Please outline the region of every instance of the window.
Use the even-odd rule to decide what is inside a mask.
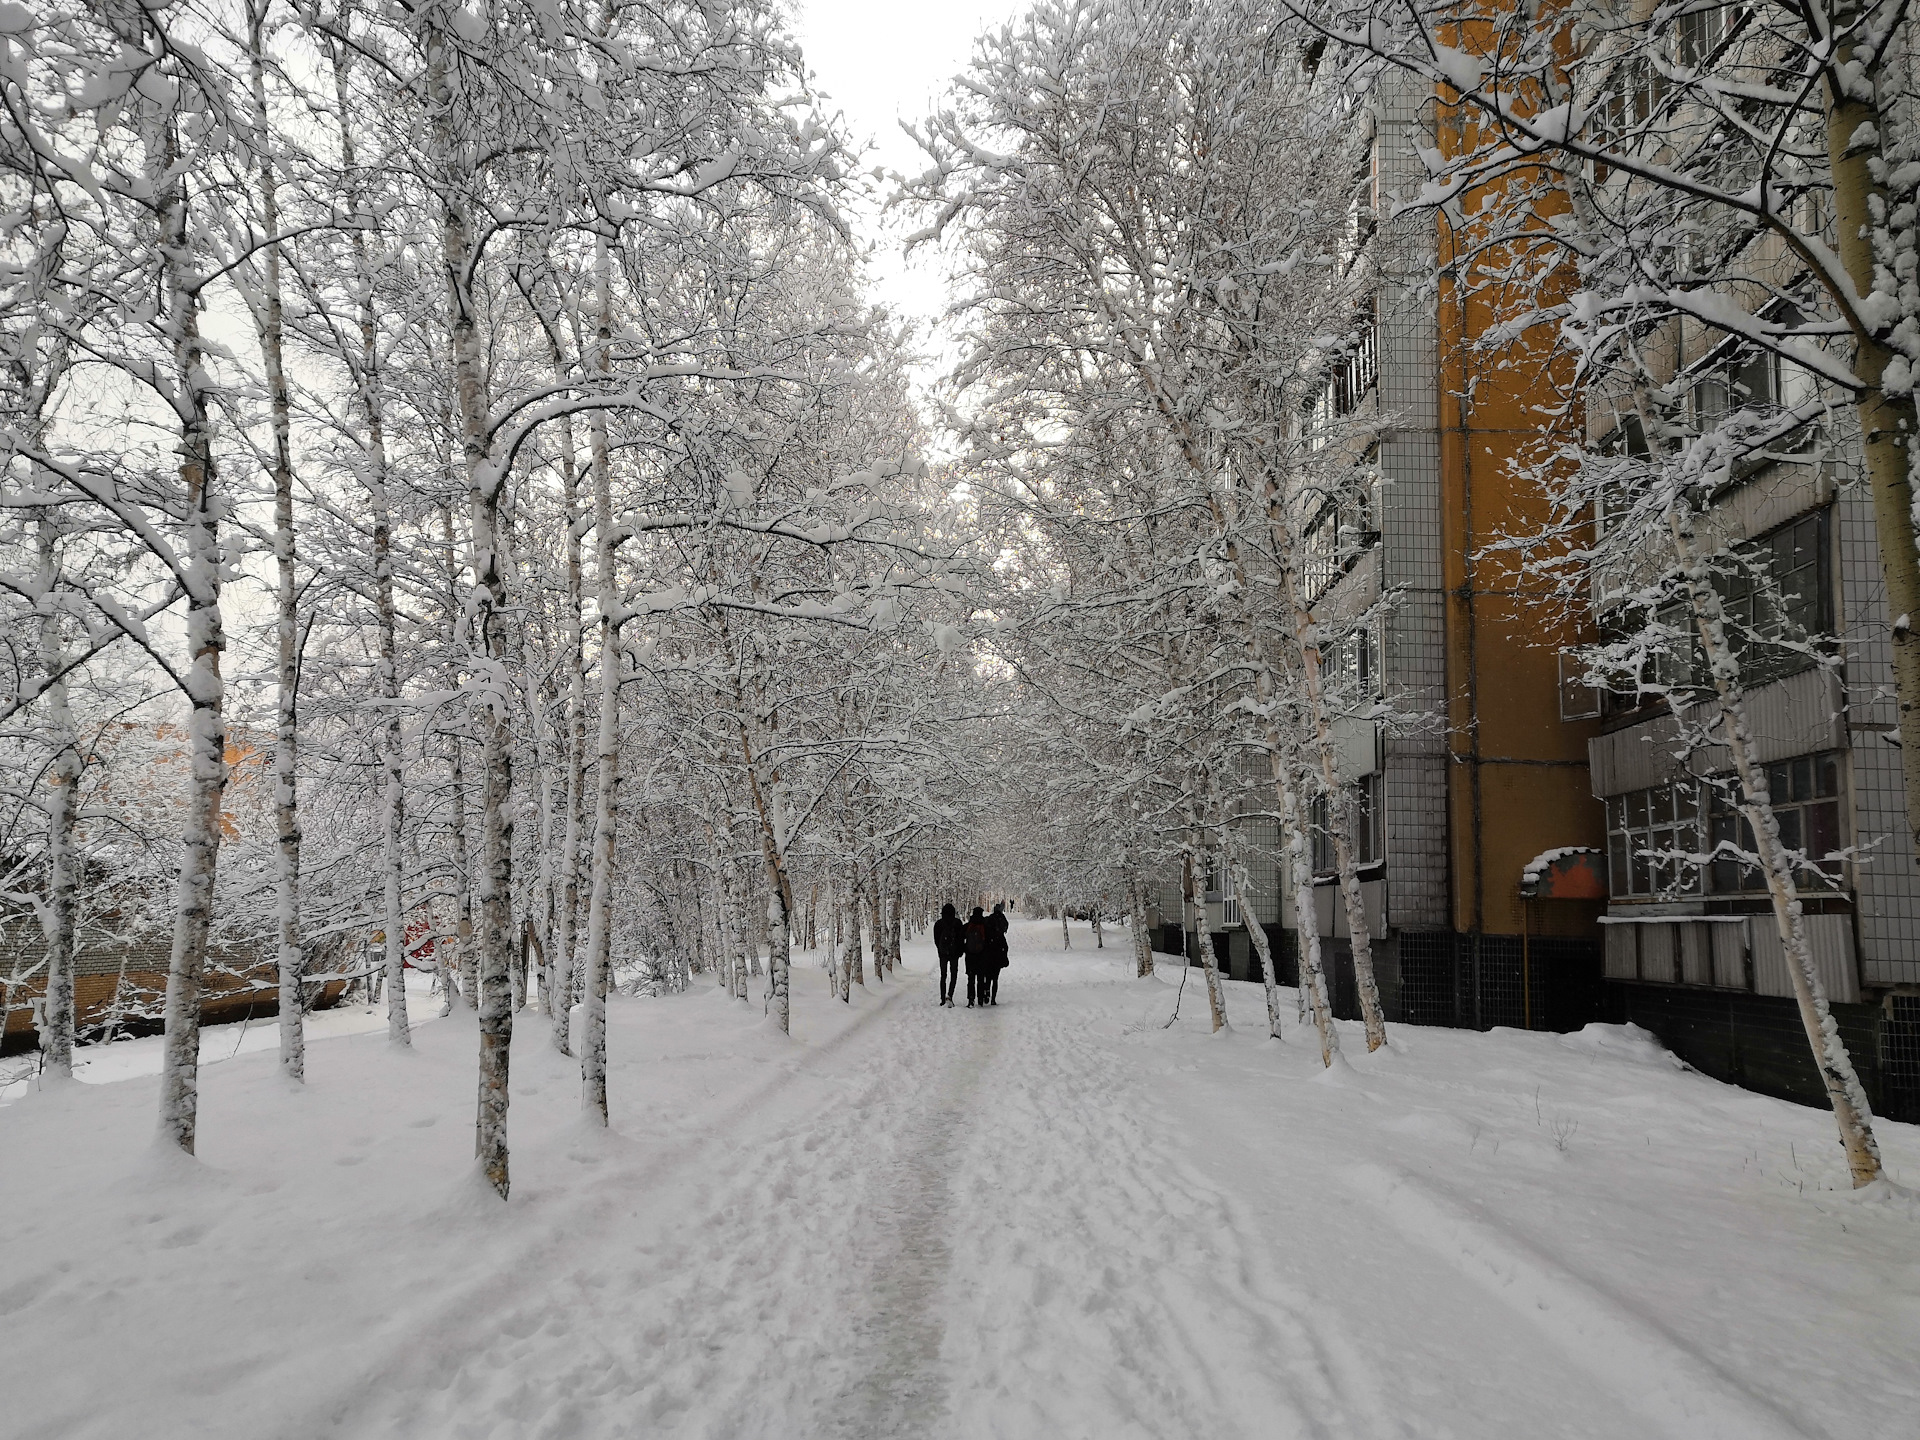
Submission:
[[[1667,91],[1666,77],[1658,72],[1646,55],[1614,60],[1601,87],[1593,112],[1595,126],[1594,139],[1600,145],[1614,148],[1616,152],[1633,149],[1634,132],[1654,117],[1663,107]],[[1597,161],[1592,168],[1595,183],[1605,184],[1613,168]]]
[[[1694,367],[1689,396],[1693,421],[1702,433],[1716,428],[1730,416],[1747,410],[1763,415],[1804,405],[1818,396],[1818,382],[1810,370],[1772,351],[1729,339]],[[1769,325],[1790,329],[1803,323],[1804,312],[1787,300],[1775,300],[1762,307],[1755,317]],[[1768,445],[1769,452],[1802,450],[1814,439],[1810,425]]]
[[[1698,863],[1682,858],[1700,853],[1699,784],[1690,778],[1667,785],[1611,797],[1607,800],[1609,892],[1614,896],[1660,898],[1696,895],[1701,892],[1701,871]]]
[[[1649,460],[1652,453],[1641,418],[1638,414],[1628,413],[1596,444],[1595,451],[1610,461],[1625,458]],[[1629,508],[1629,492],[1634,480],[1629,466],[1613,466],[1601,471],[1603,483],[1595,494],[1595,521],[1598,534],[1604,536],[1611,527],[1612,516]]]
[[[1822,509],[1742,545],[1722,562],[1712,581],[1721,601],[1728,643],[1741,666],[1741,684],[1750,688],[1792,675],[1817,663],[1816,650],[1835,626],[1830,544],[1830,509]],[[1691,602],[1679,598],[1659,608],[1655,619],[1669,633],[1665,649],[1650,659],[1648,682],[1671,692],[1705,692],[1709,689]]]
[[[1796,888],[1828,888],[1840,882],[1842,861],[1833,856],[1842,846],[1840,757],[1836,751],[1777,763],[1767,767],[1768,791],[1786,849],[1805,858],[1796,868]],[[1709,783],[1710,840],[1716,857],[1711,864],[1712,886],[1716,894],[1764,891],[1767,885],[1759,867],[1722,853],[1724,847],[1751,854],[1755,848],[1752,827],[1737,807],[1738,785],[1729,775]]]
[[[1356,868],[1379,863],[1385,856],[1382,776],[1373,774],[1346,788],[1346,802],[1351,806]],[[1337,868],[1337,858],[1326,795],[1313,800],[1310,816],[1313,866],[1316,875],[1332,874]]]
[[[1332,407],[1335,415],[1344,416],[1353,412],[1377,382],[1377,327],[1373,316],[1370,312],[1363,317],[1356,340],[1334,372],[1332,383]]]
[[[1754,852],[1754,833],[1739,809],[1737,781],[1730,775],[1703,781],[1691,779],[1607,798],[1609,893],[1616,898],[1674,899],[1708,894],[1738,895],[1766,890],[1761,870],[1744,858]],[[1766,768],[1769,793],[1786,848],[1803,857],[1796,868],[1798,889],[1829,889],[1842,881],[1842,861],[1834,856],[1843,846],[1841,764],[1837,751],[1779,762]],[[1696,860],[1704,849],[1712,858]]]
[[[1369,298],[1363,311],[1355,317],[1354,336],[1344,350],[1330,356],[1327,379],[1316,395],[1303,405],[1302,426],[1314,449],[1326,445],[1333,422],[1353,413],[1378,383],[1378,322],[1373,299]]]
[[[1697,71],[1709,64],[1720,47],[1729,37],[1738,19],[1743,17],[1732,4],[1690,10],[1679,17],[1676,32],[1676,53],[1679,64]]]
[[[1586,683],[1586,667],[1577,652],[1562,649],[1558,655],[1560,715],[1562,721],[1572,722],[1599,718],[1603,713],[1604,691]]]
[[[1327,686],[1349,699],[1372,698],[1379,693],[1382,675],[1378,624],[1370,622],[1323,646],[1321,652],[1321,672]]]
[[[1306,604],[1313,604],[1341,576],[1351,569],[1364,550],[1379,540],[1378,532],[1373,529],[1369,486],[1363,477],[1335,498],[1324,500],[1300,533],[1301,570]]]
[[[1822,510],[1772,532],[1738,552],[1739,567],[1716,580],[1728,626],[1729,640],[1742,664],[1744,682],[1750,686],[1792,674],[1814,663],[1806,651],[1789,647],[1832,633],[1834,621],[1828,537],[1829,510]]]

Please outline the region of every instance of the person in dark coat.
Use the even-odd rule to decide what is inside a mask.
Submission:
[[[1003,903],[996,903],[991,915],[987,916],[984,921],[989,933],[990,961],[986,974],[986,990],[983,1003],[997,1005],[998,974],[1009,964],[1009,945],[1008,941],[1009,921],[1003,910]]]
[[[993,936],[980,907],[975,906],[964,928],[964,947],[967,978],[968,1007],[986,1003],[988,978],[992,972]]]
[[[953,903],[943,905],[941,916],[933,926],[933,938],[939,960],[940,980],[940,1005],[951,1008],[961,960],[965,949],[964,926],[958,918]]]

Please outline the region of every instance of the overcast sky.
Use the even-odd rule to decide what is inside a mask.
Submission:
[[[1023,5],[1014,0],[798,0],[797,34],[821,90],[844,115],[853,138],[875,144],[868,162],[910,174],[924,168],[924,158],[899,128],[898,120],[923,118],[952,76],[964,68],[975,36],[990,25],[1002,24]],[[941,282],[932,256],[905,265],[889,243],[873,264],[875,298],[896,312],[931,321],[944,303]],[[862,217],[873,236],[872,217]]]

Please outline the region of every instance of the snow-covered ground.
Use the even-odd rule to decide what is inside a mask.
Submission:
[[[1852,1200],[1828,1116],[1711,1083],[1628,1031],[1596,1029],[1574,1037],[1397,1028],[1392,1051],[1368,1058],[1348,1026],[1349,1066],[1323,1073],[1308,1037],[1267,1041],[1258,986],[1230,986],[1236,1032],[1211,1037],[1196,984],[1168,1030],[1177,970],[1136,982],[1123,931],[1097,952],[1082,925],[1063,955],[1057,923],[1019,926],[998,1009],[937,1009],[923,947],[910,947],[908,975],[836,1004],[814,964],[798,969],[793,1039],[703,983],[685,997],[613,1002],[612,1133],[579,1126],[577,1070],[550,1049],[543,1017],[525,1014],[514,1038],[514,1196],[502,1207],[470,1175],[474,1033],[465,1018],[422,1027],[409,1054],[368,1033],[315,1043],[305,1092],[291,1093],[266,1055],[242,1053],[205,1071],[197,1164],[152,1149],[154,1079],[38,1091],[0,1112],[0,1435],[115,1437],[1175,1437],[1897,1437],[1920,1432],[1920,1220],[1904,1202]],[[1920,1181],[1920,1129],[1882,1125],[1894,1175]]]
[[[161,1072],[164,1040],[159,1034],[118,1040],[109,1046],[85,1046],[76,1051],[75,1078],[86,1084],[107,1084]],[[277,1021],[270,1017],[205,1027],[202,1038],[202,1068],[261,1051],[278,1051]],[[308,1015],[305,1028],[308,1042],[376,1032],[384,1034],[388,1024],[384,1002],[372,1008],[364,1004],[337,1005]],[[14,1055],[0,1061],[0,1107],[30,1093],[36,1068],[30,1055]],[[419,971],[407,970],[410,1023],[416,1026],[438,1019],[442,1001],[432,993],[432,976]]]

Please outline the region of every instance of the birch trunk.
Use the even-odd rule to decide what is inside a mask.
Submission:
[[[446,271],[459,432],[468,486],[474,585],[467,609],[470,685],[477,692],[468,710],[478,719],[483,765],[482,821],[481,930],[478,969],[480,1048],[475,1152],[484,1176],[504,1200],[510,1187],[507,1127],[512,1016],[510,988],[513,942],[510,910],[512,893],[512,738],[508,715],[512,697],[506,676],[506,583],[498,537],[503,475],[490,461],[483,360],[469,282],[474,236],[465,207],[468,181],[464,148],[454,137],[456,102],[448,72],[446,35],[430,21],[425,28],[428,97],[435,116],[430,134],[440,184],[443,260]]]
[[[1339,886],[1350,931],[1357,987],[1369,1052],[1386,1044],[1385,1023],[1371,957],[1371,939],[1348,822],[1349,811],[1337,771],[1337,746],[1326,704],[1314,620],[1300,593],[1295,547],[1277,480],[1269,474],[1263,489],[1269,533],[1282,570],[1281,597],[1287,609],[1292,636],[1300,664],[1299,679],[1322,785],[1327,795]]]
[[[180,547],[187,602],[184,624],[188,660],[186,749],[190,771],[166,996],[160,1124],[165,1139],[191,1155],[195,1146],[201,994],[213,906],[226,769],[223,679],[220,658],[225,646],[221,594],[225,558],[221,550],[212,439],[212,388],[199,327],[197,294],[189,288],[188,198],[174,131],[168,125],[160,217],[163,293],[177,379],[175,403],[181,421],[179,473],[185,512]]]
[[[38,657],[45,680],[46,733],[54,749],[47,803],[47,904],[43,915],[46,977],[41,1043],[44,1069],[56,1078],[71,1077],[75,1036],[75,922],[80,864],[74,852],[78,790],[82,767],[64,675],[67,661],[57,600],[61,576],[54,516],[42,511],[35,527],[40,566]],[[0,1006],[0,1038],[5,1034],[5,1010]]]
[[[1147,978],[1155,973],[1151,936],[1148,932],[1147,912],[1140,882],[1136,876],[1130,875],[1127,882],[1130,917],[1136,960],[1137,978]]]
[[[1836,1120],[1854,1187],[1866,1186],[1881,1178],[1881,1159],[1873,1129],[1869,1104],[1835,1021],[1815,964],[1794,877],[1792,861],[1782,839],[1765,772],[1758,758],[1738,681],[1739,664],[1727,640],[1720,598],[1705,560],[1694,552],[1690,518],[1675,505],[1667,510],[1669,529],[1688,582],[1689,594],[1720,712],[1722,731],[1734,763],[1742,794],[1741,812],[1752,830],[1802,1024]]]
[[[362,350],[361,385],[368,430],[364,478],[370,501],[378,633],[378,690],[382,714],[383,912],[389,1043],[411,1046],[405,983],[405,917],[403,905],[405,804],[403,738],[397,656],[397,631],[392,550],[392,526],[385,447],[383,407],[378,386],[378,355],[370,276],[366,279],[361,316]]]
[[[274,797],[277,837],[276,906],[279,1062],[282,1073],[296,1081],[304,1080],[304,998],[302,992],[303,955],[300,925],[301,837],[298,803],[298,603],[289,392],[284,363],[284,315],[280,247],[271,241],[263,248],[264,292],[256,318],[269,401],[273,444],[274,548],[276,571],[276,734],[273,761]],[[249,6],[248,49],[250,87],[258,130],[258,176],[263,230],[269,238],[279,233],[277,179],[267,136],[271,134],[265,90],[262,38],[268,4]]]
[[[588,1114],[604,1125],[608,1122],[606,1083],[606,1003],[610,971],[612,869],[615,859],[619,757],[618,711],[620,671],[617,618],[620,592],[614,570],[615,547],[605,412],[595,411],[592,430],[597,624],[599,677],[595,786],[582,1051],[583,1102]],[[604,240],[597,249],[601,288],[599,356],[605,358],[610,341],[610,323]]]
[[[857,858],[850,863],[850,887],[848,899],[848,944],[846,958],[849,980],[865,988],[864,959],[861,931],[861,908],[864,897]]]
[[[884,982],[886,963],[886,940],[882,916],[882,885],[879,863],[876,859],[869,872],[867,889],[865,897],[869,932],[872,936],[873,960],[873,972],[876,983]]]
[[[1186,913],[1183,918],[1197,935],[1196,947],[1204,970],[1213,1029],[1216,1033],[1228,1026],[1217,961],[1210,932],[1207,928],[1204,902],[1196,899],[1195,877],[1192,853],[1190,849],[1183,856],[1183,903]]]
[[[783,1034],[790,1033],[790,979],[794,908],[793,890],[785,859],[786,819],[782,782],[777,768],[771,771],[763,785],[754,758],[750,733],[744,724],[740,734],[748,784],[760,825],[763,861],[769,890],[768,927],[769,1012]]]
[[[569,1054],[569,1017],[578,966],[575,957],[579,905],[579,856],[585,824],[585,680],[581,615],[584,598],[582,547],[574,519],[578,510],[578,476],[572,461],[569,429],[563,470],[564,502],[568,522],[567,545],[567,674],[564,832],[559,860],[558,942],[554,959],[557,998],[552,1019],[552,1041],[561,1054]]]
[[[455,967],[459,977],[459,989],[467,1011],[478,1010],[478,953],[475,947],[471,882],[472,871],[464,758],[465,740],[456,733],[452,738],[450,797],[452,810],[455,925]]]
[[[1920,670],[1920,523],[1916,510],[1912,469],[1920,437],[1912,395],[1890,392],[1885,379],[1896,354],[1881,336],[1856,327],[1853,370],[1866,385],[1856,400],[1888,612],[1897,707],[1903,743],[1899,750],[1913,860],[1920,865]],[[1888,48],[1880,44],[1866,54],[1849,42],[1840,46],[1825,71],[1825,134],[1832,175],[1837,250],[1859,297],[1874,297],[1876,277],[1884,290],[1890,277],[1876,275],[1875,239],[1885,235],[1890,220],[1911,226],[1911,192],[1896,199],[1874,175],[1880,151],[1901,122],[1872,100],[1888,94]],[[1890,87],[1893,94],[1911,90],[1911,77],[1899,76]],[[1903,301],[1912,304],[1911,276],[1901,278]],[[1857,22],[1859,10],[1845,5],[1843,19]],[[1846,94],[1835,81],[1844,74],[1850,78]],[[1883,321],[1890,324],[1899,312],[1888,306]]]
[[[1229,856],[1225,867],[1257,960],[1261,966],[1271,1038],[1282,1039],[1281,1007],[1278,981],[1268,938],[1265,929],[1251,909],[1248,891],[1248,878],[1244,864]]]
[[[1320,1039],[1323,1065],[1330,1066],[1339,1046],[1324,974],[1314,894],[1312,867],[1307,845],[1305,817],[1299,788],[1290,768],[1276,752],[1273,763],[1275,783],[1281,798],[1284,847],[1289,861],[1294,890],[1300,953],[1297,1000],[1302,1023],[1310,1012]]]

